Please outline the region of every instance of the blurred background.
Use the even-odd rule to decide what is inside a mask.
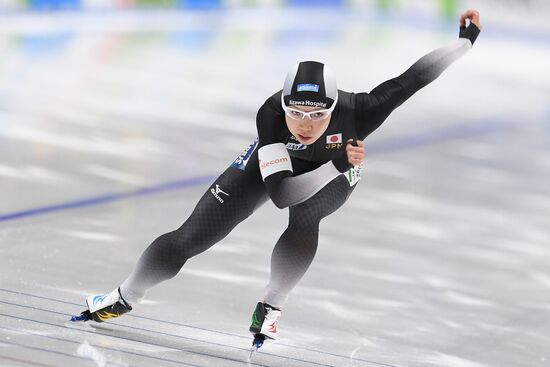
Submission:
[[[389,78],[399,75],[420,57],[457,39],[459,14],[470,7],[480,11],[483,30],[472,50],[396,111],[366,142],[367,157],[364,178],[344,208],[323,221],[317,258],[289,301],[281,325],[282,341],[269,345],[257,363],[273,366],[327,365],[336,366],[548,366],[550,291],[550,174],[550,0],[470,0],[287,0],[0,0],[0,338],[0,360],[15,365],[170,365],[187,362],[202,366],[243,365],[250,338],[246,330],[251,312],[268,278],[270,249],[286,226],[286,214],[269,203],[210,252],[190,261],[179,278],[156,287],[135,313],[102,329],[75,330],[64,324],[69,315],[80,312],[86,295],[109,291],[125,278],[143,250],[157,236],[180,225],[209,185],[256,137],[255,114],[266,98],[281,88],[288,69],[298,61],[312,59],[327,63],[336,72],[340,90],[367,92]],[[213,318],[223,306],[225,317]]]

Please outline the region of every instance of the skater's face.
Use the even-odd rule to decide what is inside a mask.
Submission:
[[[300,113],[294,113],[290,116],[289,112],[285,113],[285,118],[288,129],[299,142],[305,145],[309,145],[315,142],[326,130],[330,122],[331,114],[320,113],[317,117],[315,114],[310,114],[306,116],[298,116]],[[325,111],[327,109],[303,106],[293,106],[292,109],[304,112]]]

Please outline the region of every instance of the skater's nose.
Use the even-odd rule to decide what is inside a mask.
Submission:
[[[305,121],[300,126],[301,130],[304,132],[310,132],[313,128],[313,124],[311,122],[307,122],[307,120],[302,120]]]

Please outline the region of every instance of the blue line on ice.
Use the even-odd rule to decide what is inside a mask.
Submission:
[[[217,176],[203,176],[178,180],[153,186],[146,187],[128,192],[116,193],[102,195],[49,206],[36,208],[0,215],[0,222],[38,215],[66,210],[106,204],[125,199],[151,195],[157,193],[183,189],[207,183],[214,180]]]

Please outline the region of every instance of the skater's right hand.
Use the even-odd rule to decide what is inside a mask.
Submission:
[[[349,163],[354,166],[358,166],[363,162],[365,154],[364,149],[364,145],[363,141],[359,140],[355,140],[355,141],[350,139],[346,145],[346,151]],[[356,145],[352,144],[356,141]]]

